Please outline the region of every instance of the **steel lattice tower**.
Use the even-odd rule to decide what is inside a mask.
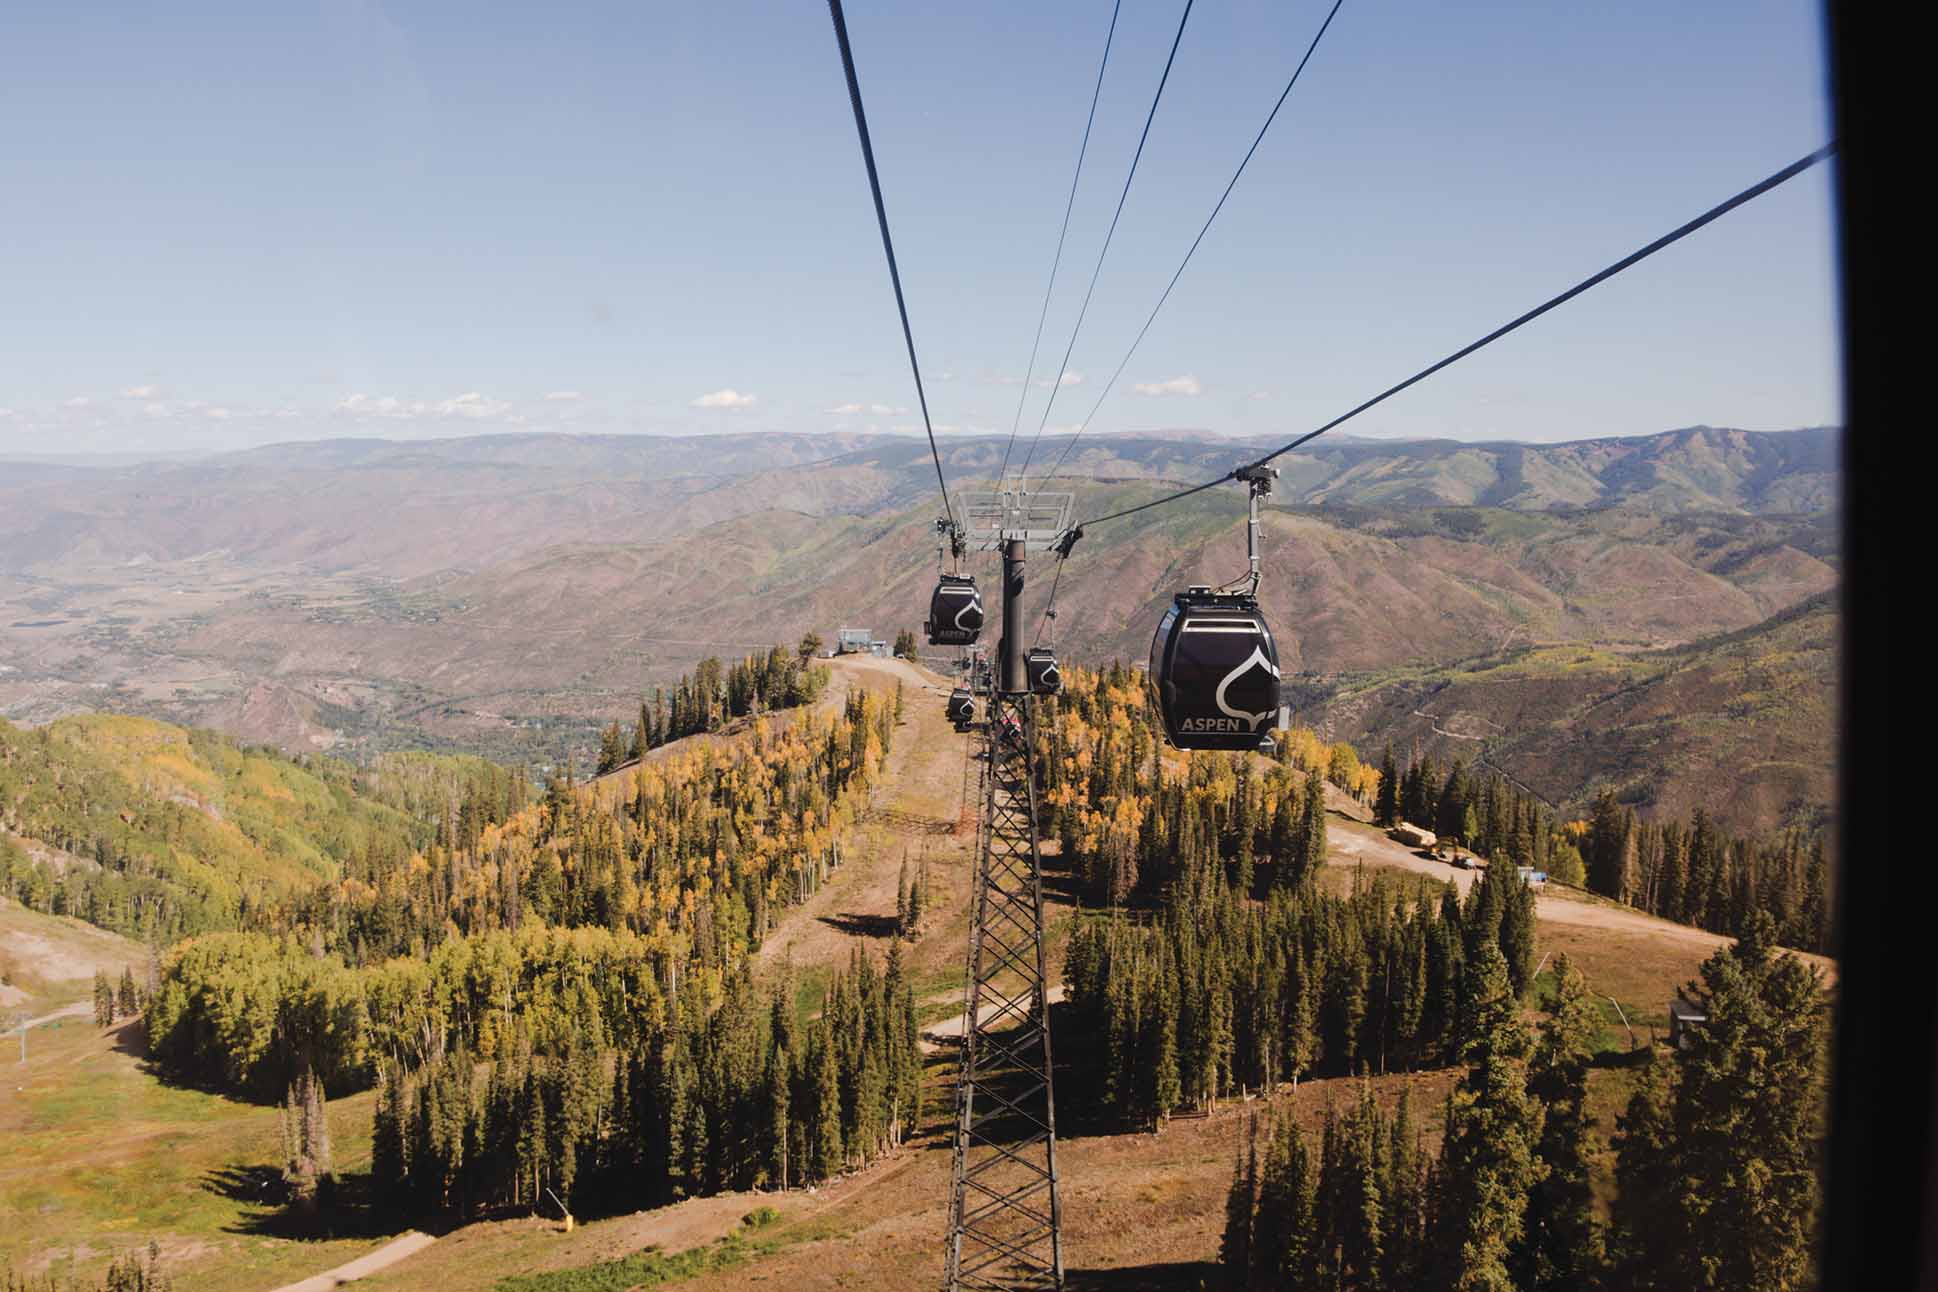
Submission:
[[[1063,1286],[1060,1200],[1056,1167],[1052,1050],[1049,1023],[1034,746],[1036,711],[1024,658],[1023,599],[1027,551],[1050,549],[1068,526],[1073,495],[1018,491],[964,494],[965,537],[1003,555],[1002,639],[988,676],[975,885],[972,901],[944,1292],[1021,1288],[1060,1290]]]
[[[973,901],[945,1286],[949,1290],[1063,1287],[1060,1202],[1056,1169],[1052,1055],[1046,999],[1047,983],[1033,741],[1035,708],[1032,696],[993,694],[984,739],[987,761],[976,885]]]

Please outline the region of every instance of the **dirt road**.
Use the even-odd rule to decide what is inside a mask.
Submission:
[[[938,1021],[922,1031],[919,1042],[924,1052],[932,1052],[940,1047],[939,1042],[953,1042],[963,1034],[966,1015],[965,1010],[950,1017]],[[1049,1004],[1053,1005],[1061,1002],[1066,994],[1063,984],[1053,984],[1046,993]],[[999,1011],[1001,1005],[986,1002],[978,1011],[979,1021],[987,1021]]]
[[[92,1012],[93,1006],[91,1001],[84,1000],[74,1002],[40,1017],[26,1021],[10,1030],[17,1031],[22,1027],[30,1029],[63,1018],[88,1016]]]
[[[278,1288],[274,1292],[330,1292],[341,1285],[367,1277],[420,1251],[437,1241],[433,1236],[416,1231],[409,1231],[377,1249],[331,1270]]]
[[[1705,955],[1733,942],[1731,938],[1649,915],[1645,912],[1560,888],[1551,888],[1537,895],[1536,913],[1539,924],[1607,933],[1649,942],[1656,945],[1671,944]],[[1375,828],[1335,817],[1328,822],[1329,862],[1334,865],[1366,864],[1424,875],[1441,884],[1451,879],[1464,896],[1481,875],[1480,871],[1459,869],[1445,862],[1431,860]],[[1805,953],[1804,959],[1826,970],[1833,967],[1829,960]]]

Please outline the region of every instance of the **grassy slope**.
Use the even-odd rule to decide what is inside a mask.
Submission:
[[[96,1273],[111,1255],[157,1242],[171,1274],[191,1269],[197,1292],[253,1292],[335,1265],[372,1247],[371,1238],[296,1241],[276,1236],[274,1212],[250,1202],[259,1176],[274,1169],[280,1153],[278,1110],[160,1084],[141,1062],[138,1020],[104,1031],[87,1018],[68,1018],[33,1031],[27,1064],[21,1065],[10,1042],[0,1053],[0,1144],[0,1260],[21,1269]],[[355,1172],[368,1167],[371,1095],[333,1102],[330,1121],[338,1169]]]
[[[0,1020],[17,1015],[37,1017],[63,1006],[89,997],[93,975],[98,969],[117,979],[124,968],[132,968],[139,978],[148,960],[146,947],[78,920],[29,910],[8,898],[0,897]],[[6,1045],[0,1045],[0,1060],[5,1058]]]

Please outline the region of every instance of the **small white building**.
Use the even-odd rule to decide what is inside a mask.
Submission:
[[[849,628],[845,627],[838,630],[836,652],[842,654],[868,652],[873,638],[871,630],[864,628]]]

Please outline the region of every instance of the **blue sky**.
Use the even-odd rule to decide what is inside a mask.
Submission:
[[[429,436],[504,431],[916,430],[915,403],[826,9],[814,2],[539,5],[346,2],[152,5],[12,0],[0,26],[0,452],[196,450],[336,435]],[[1256,436],[1305,430],[1820,144],[1828,137],[1818,10],[1807,2],[1442,5],[1349,0],[1094,431],[1187,428]],[[853,0],[847,12],[933,411],[944,432],[1009,431],[1110,8],[1109,0],[942,5]],[[1829,168],[1824,166],[1353,425],[1355,434],[1553,440],[1709,423],[1773,429],[1839,420]],[[1050,427],[1086,414],[1329,6],[1201,0],[1194,12]],[[1060,355],[1181,10],[1173,0],[1126,0],[1038,371]]]

